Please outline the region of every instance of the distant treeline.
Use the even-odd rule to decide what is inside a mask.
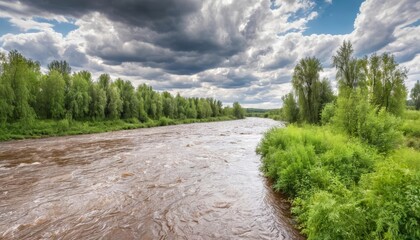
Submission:
[[[143,84],[136,88],[127,80],[117,79],[113,82],[108,74],[102,74],[97,81],[93,81],[91,73],[87,71],[83,71],[72,73],[71,68],[67,62],[54,60],[48,66],[48,71],[45,75],[41,72],[39,63],[25,57],[17,51],[11,51],[7,54],[0,54],[0,125],[4,127],[7,123],[20,122],[30,122],[35,119],[50,119],[59,120],[64,119],[73,120],[92,121],[126,119],[138,119],[141,123],[162,118],[177,119],[204,119],[213,117],[230,116],[237,118],[244,118],[244,111],[238,102],[234,103],[233,107],[223,107],[222,102],[212,98],[186,98],[179,95],[174,96],[165,91],[161,93],[153,90],[150,86]]]
[[[281,109],[265,109],[251,108],[247,108],[245,109],[246,113],[246,117],[250,117],[271,118],[275,120],[284,120],[280,117],[281,113]]]

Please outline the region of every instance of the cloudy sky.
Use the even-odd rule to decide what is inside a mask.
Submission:
[[[103,73],[108,73],[114,78],[120,77],[132,81],[134,86],[145,82],[158,90],[167,90],[173,93],[178,92],[185,96],[213,97],[221,100],[226,104],[238,101],[247,107],[278,108],[281,104],[281,97],[291,90],[290,82],[293,69],[299,59],[309,56],[317,56],[325,67],[322,75],[329,78],[335,87],[335,72],[331,65],[331,58],[344,39],[353,42],[356,55],[361,57],[372,53],[392,52],[400,64],[410,70],[406,86],[411,89],[415,81],[420,79],[420,1],[416,0],[270,0],[121,0],[117,1],[59,0],[0,0],[0,51],[18,50],[31,59],[39,61],[44,68],[51,60],[67,60],[75,71],[84,69],[92,72],[96,77]]]

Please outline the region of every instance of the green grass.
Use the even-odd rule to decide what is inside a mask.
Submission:
[[[410,148],[402,148],[391,151],[387,154],[382,154],[374,145],[369,145],[364,141],[338,132],[331,127],[308,126],[298,127],[292,125],[286,128],[273,129],[266,133],[257,150],[262,156],[262,171],[275,181],[274,188],[288,195],[292,201],[292,210],[302,229],[309,239],[420,239],[420,152]]]
[[[158,120],[150,120],[146,122],[140,122],[136,119],[116,120],[88,121],[70,121],[66,119],[60,120],[34,120],[30,122],[22,122],[8,123],[4,126],[0,128],[0,141],[5,141],[15,139],[20,139],[37,138],[55,136],[86,134],[105,132],[131,129],[144,128],[172,125],[204,122],[221,121],[233,120],[232,117],[223,116],[221,117],[215,117],[203,119],[175,119],[177,120],[162,117]]]
[[[403,133],[406,139],[405,140],[407,146],[415,149],[420,150],[420,111],[411,110],[407,110],[404,115],[403,118],[403,123],[400,129]]]

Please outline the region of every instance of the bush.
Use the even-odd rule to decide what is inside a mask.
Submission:
[[[352,186],[358,182],[362,174],[372,171],[375,160],[379,157],[374,149],[365,146],[359,141],[355,139],[349,140],[343,135],[333,133],[327,129],[316,127],[312,127],[298,128],[294,126],[290,126],[282,129],[274,129],[266,133],[257,150],[263,157],[262,169],[268,177],[275,179],[275,188],[284,192],[293,197],[311,192],[313,188],[318,189],[327,189],[329,180],[333,178],[339,179],[346,186]],[[326,180],[325,176],[330,176]]]
[[[397,151],[384,161],[377,164],[376,171],[364,176],[361,182],[361,193],[367,217],[369,221],[372,239],[420,239],[420,162],[420,152],[408,149],[403,149]]]
[[[336,108],[334,103],[327,103],[324,107],[321,113],[321,124],[324,125],[328,124],[328,123],[332,122],[332,120],[334,116],[335,112],[335,108]]]
[[[64,132],[68,131],[70,127],[70,121],[67,119],[63,119],[58,121],[57,122],[57,131],[61,133]]]
[[[166,126],[174,124],[174,120],[164,117],[160,117],[162,118],[159,118],[159,126]]]
[[[379,151],[383,153],[387,153],[398,147],[402,141],[402,132],[399,131],[400,121],[395,117],[391,115],[383,110],[381,110],[378,115],[372,111],[368,114],[364,123],[360,123],[358,127],[358,134],[361,139],[365,141],[369,144],[375,146]]]
[[[420,239],[419,221],[420,217],[420,153],[410,149],[400,149],[385,155],[378,154],[377,146],[373,147],[357,138],[349,138],[345,135],[334,132],[327,127],[304,126],[302,129],[292,125],[283,129],[273,129],[266,133],[257,150],[263,157],[262,169],[266,176],[275,179],[274,188],[293,197],[292,210],[308,239]],[[378,129],[374,122],[372,129]]]
[[[400,123],[399,119],[388,113],[384,109],[378,110],[374,109],[368,102],[366,97],[360,89],[350,93],[348,98],[340,97],[338,99],[337,106],[333,120],[333,125],[347,134],[354,137],[358,137],[367,143],[377,148],[382,153],[387,153],[397,148],[402,141],[402,134],[399,130]]]

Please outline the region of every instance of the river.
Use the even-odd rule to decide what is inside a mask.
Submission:
[[[259,170],[260,158],[254,151],[264,132],[280,123],[268,119],[248,118],[244,120],[181,125],[85,135],[14,141],[0,143],[0,239],[304,239],[293,226],[288,203],[281,196],[273,191],[270,184]]]

